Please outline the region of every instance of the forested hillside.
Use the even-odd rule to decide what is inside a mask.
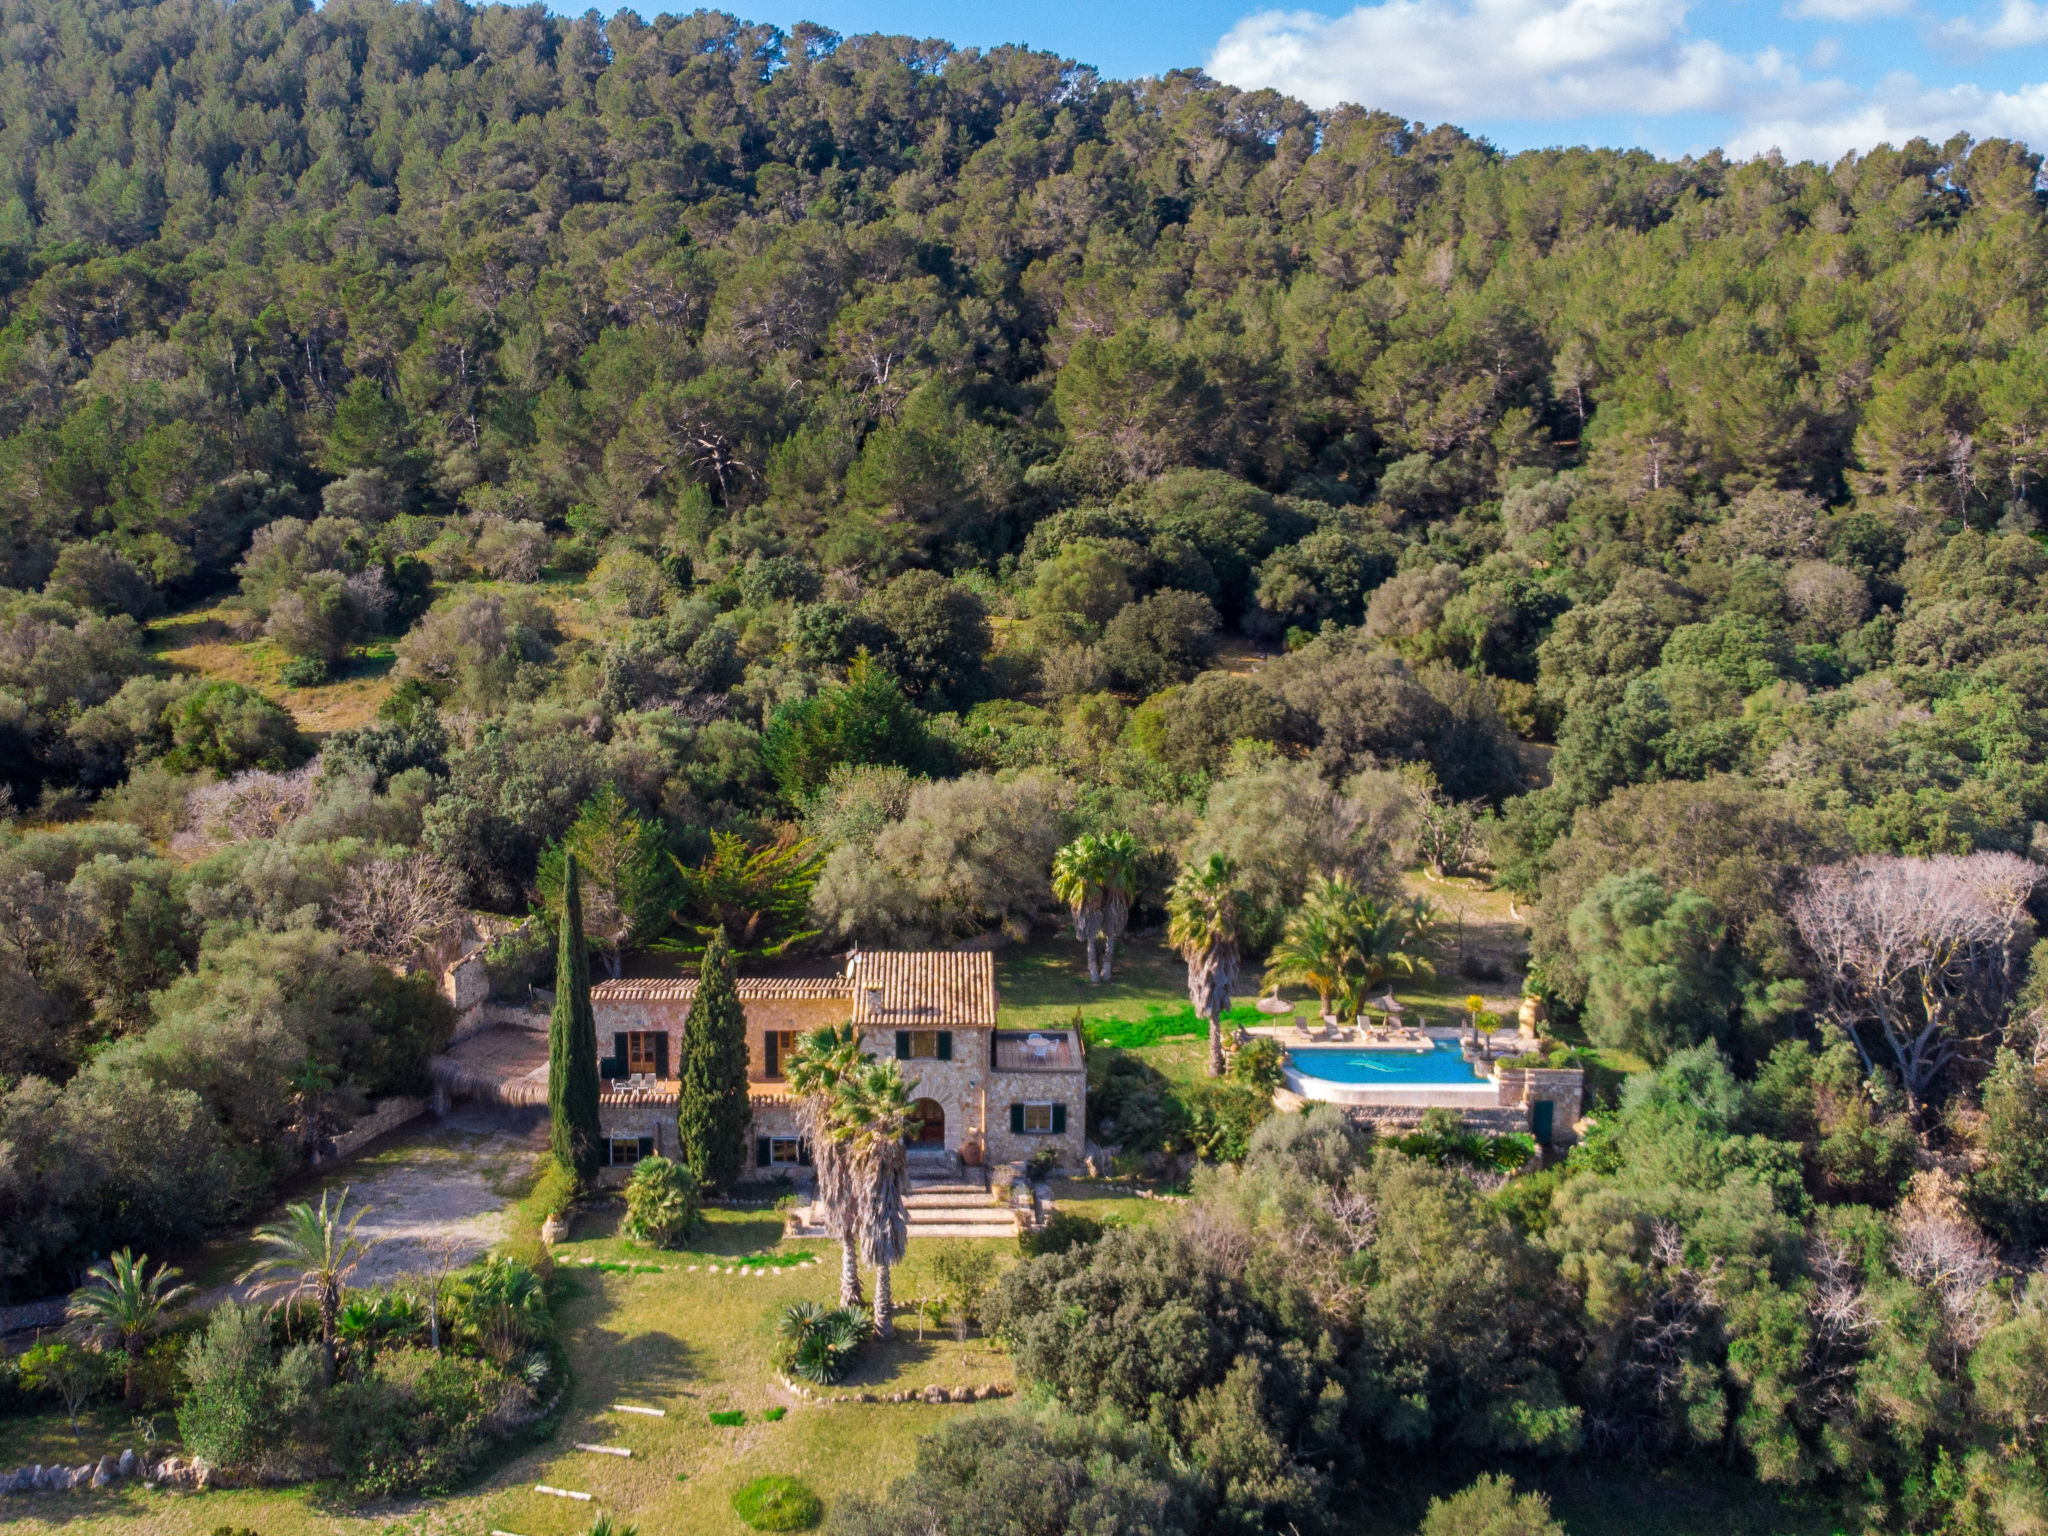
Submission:
[[[416,1089],[450,1022],[428,977],[460,913],[551,911],[566,847],[583,855],[586,931],[603,965],[723,925],[743,948],[946,943],[1051,925],[1053,853],[1081,833],[1133,836],[1138,925],[1155,924],[1176,869],[1221,852],[1241,886],[1246,979],[1318,880],[1340,875],[1389,912],[1401,868],[1488,870],[1530,914],[1533,979],[1562,1037],[1652,1064],[1570,1162],[1503,1188],[1322,1127],[1273,1127],[1242,1172],[1210,1171],[1198,1222],[1025,1266],[1005,1302],[1023,1367],[1072,1403],[1142,1418],[1203,1476],[1186,1529],[1314,1529],[1377,1446],[1455,1445],[1501,1455],[1695,1455],[1849,1498],[1872,1529],[2038,1530],[2048,1308],[2025,1276],[2048,1229],[2048,966],[2029,969],[2036,862],[2048,857],[2048,250],[2037,153],[2004,141],[1880,147],[1831,167],[1574,149],[1506,156],[1456,130],[1230,89],[1190,72],[1123,83],[1047,54],[687,18],[421,4],[0,1],[0,767],[15,824],[0,843],[0,1293],[40,1295],[116,1244],[180,1242],[255,1206],[372,1095]],[[1172,1361],[1086,1359],[1037,1324],[1122,1293],[1125,1270],[1230,1301],[1233,1333]],[[172,620],[268,661],[241,680],[166,663]],[[373,725],[313,734],[321,691],[352,679],[382,704]],[[492,951],[505,996],[547,979],[546,944],[530,929]]]

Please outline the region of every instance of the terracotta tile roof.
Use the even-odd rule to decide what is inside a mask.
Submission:
[[[829,1000],[850,998],[853,983],[841,977],[807,978],[743,977],[737,979],[737,990],[743,1003],[750,1000]],[[687,1002],[694,999],[698,984],[695,977],[665,980],[621,980],[605,982],[591,989],[592,1003],[619,1002]]]
[[[854,991],[853,1020],[858,1025],[873,1027],[903,1027],[923,1022],[990,1027],[996,1023],[996,999],[992,955],[985,951],[965,953],[942,951],[875,951],[858,953],[852,963]]]

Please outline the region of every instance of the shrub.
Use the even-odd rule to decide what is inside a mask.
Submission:
[[[854,1309],[827,1309],[817,1302],[804,1301],[792,1304],[785,1313],[779,1329],[782,1345],[778,1362],[781,1368],[817,1384],[828,1385],[840,1381],[851,1369],[873,1326],[864,1314]]]
[[[20,1386],[28,1391],[52,1394],[62,1400],[72,1432],[78,1434],[78,1411],[111,1379],[103,1357],[66,1341],[49,1341],[36,1344],[21,1356],[16,1369]]]
[[[1277,1089],[1283,1081],[1282,1066],[1284,1051],[1278,1042],[1268,1037],[1255,1037],[1237,1050],[1231,1068],[1232,1078],[1255,1089],[1269,1093]]]
[[[745,1412],[740,1410],[711,1411],[708,1416],[711,1423],[721,1427],[737,1427],[745,1423]]]
[[[318,656],[298,656],[286,663],[280,668],[279,679],[285,685],[291,687],[312,687],[324,684],[330,679],[330,667],[328,661]]]
[[[192,1454],[230,1471],[296,1467],[303,1462],[313,1416],[319,1401],[321,1362],[317,1346],[303,1342],[278,1353],[273,1344],[269,1322],[259,1309],[229,1303],[215,1310],[205,1331],[188,1344],[183,1362],[189,1388],[176,1412],[180,1436]]]
[[[455,1291],[455,1316],[462,1331],[485,1355],[502,1364],[548,1335],[552,1325],[545,1284],[538,1270],[517,1258],[491,1257],[460,1278]]]
[[[379,1496],[449,1492],[475,1470],[495,1442],[494,1426],[513,1418],[531,1400],[523,1384],[502,1369],[482,1360],[410,1348],[391,1351],[359,1379],[338,1384],[329,1394],[323,1418],[330,1435],[334,1458],[356,1493]]]
[[[174,771],[186,774],[208,768],[228,776],[251,766],[278,773],[297,766],[308,754],[308,747],[291,716],[261,694],[231,681],[215,680],[203,684],[166,708],[161,725],[170,745],[163,762]]]
[[[817,1524],[822,1515],[822,1504],[817,1495],[802,1483],[788,1476],[770,1475],[755,1480],[735,1492],[731,1502],[735,1513],[752,1529],[762,1531],[791,1531],[808,1529]]]
[[[1187,1117],[1186,1141],[1189,1148],[1208,1161],[1236,1163],[1244,1158],[1252,1133],[1273,1111],[1270,1090],[1261,1091],[1237,1082],[1228,1081],[1217,1083],[1205,1082],[1180,1090]]]
[[[1019,1233],[1019,1246],[1026,1257],[1060,1254],[1100,1241],[1105,1229],[1098,1220],[1076,1213],[1055,1211],[1040,1230]]]
[[[657,1154],[641,1160],[634,1168],[625,1190],[626,1216],[623,1228],[626,1235],[636,1241],[660,1247],[677,1247],[697,1225],[700,1212],[700,1188],[696,1177],[687,1165]]]
[[[530,999],[530,987],[553,979],[555,960],[555,946],[545,924],[529,920],[493,942],[485,951],[484,962],[493,1000],[526,1004]]]
[[[1432,1499],[1419,1536],[1564,1536],[1564,1527],[1552,1517],[1547,1497],[1537,1493],[1517,1494],[1512,1479],[1502,1474],[1482,1475],[1475,1483],[1450,1497]]]
[[[907,1531],[926,1536],[975,1536],[998,1530],[1009,1536],[1080,1536],[1084,1533],[1115,1532],[1119,1536],[1174,1536],[1203,1527],[1192,1517],[1192,1472],[1177,1468],[1145,1433],[1068,1417],[1042,1419],[1019,1412],[955,1417],[920,1442],[914,1468],[884,1492],[853,1498],[834,1510],[834,1529],[846,1536],[896,1536]],[[1289,1528],[1256,1516],[1216,1528],[1246,1530]]]
[[[944,1296],[956,1309],[956,1331],[963,1340],[970,1324],[979,1319],[986,1296],[997,1277],[996,1255],[987,1249],[965,1241],[948,1241],[938,1246],[933,1256],[933,1273],[943,1290]]]
[[[787,1407],[777,1406],[765,1410],[762,1416],[765,1421],[772,1422],[778,1422],[787,1416]]]

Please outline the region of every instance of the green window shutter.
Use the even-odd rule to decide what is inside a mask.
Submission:
[[[765,1074],[770,1080],[780,1076],[779,1043],[779,1035],[775,1030],[765,1031],[763,1037]]]
[[[953,1040],[952,1031],[937,1031],[937,1059],[942,1062],[951,1060]]]
[[[639,1154],[642,1158],[650,1157],[654,1151],[654,1139],[651,1135],[638,1138]]]
[[[895,1036],[895,1046],[896,1060],[910,1060],[910,1031],[896,1031]]]
[[[656,1070],[658,1078],[666,1080],[669,1076],[669,1037],[665,1031],[656,1037]]]
[[[614,1032],[613,1037],[613,1053],[611,1057],[601,1060],[599,1064],[601,1078],[616,1080],[624,1078],[627,1052],[625,1032]]]
[[[1065,1104],[1056,1103],[1052,1106],[1051,1115],[1052,1130],[1054,1134],[1063,1134],[1066,1129],[1067,1113]]]
[[[756,1137],[756,1148],[757,1166],[764,1168],[770,1166],[771,1156],[770,1139],[766,1137]]]
[[[601,1165],[606,1166],[612,1166],[611,1141],[609,1137],[600,1137]]]
[[[1024,1134],[1024,1105],[1020,1103],[1011,1103],[1010,1108],[1010,1128],[1012,1133],[1019,1135]]]
[[[800,1140],[798,1151],[798,1162],[800,1166],[808,1167],[813,1165],[813,1160],[808,1140]]]

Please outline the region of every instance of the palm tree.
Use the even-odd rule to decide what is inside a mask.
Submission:
[[[474,1334],[488,1356],[502,1365],[508,1364],[521,1347],[547,1331],[549,1312],[544,1281],[534,1268],[516,1259],[494,1255],[472,1270],[458,1288],[458,1305],[467,1328]]]
[[[132,1410],[141,1403],[136,1361],[150,1340],[162,1331],[175,1304],[193,1291],[191,1286],[169,1284],[181,1272],[162,1263],[149,1272],[147,1254],[138,1257],[126,1248],[88,1269],[85,1284],[71,1294],[67,1307],[68,1324],[76,1336],[100,1349],[117,1348],[123,1355],[124,1404]]]
[[[1075,938],[1084,945],[1086,968],[1091,985],[1102,981],[1099,951],[1104,926],[1105,878],[1103,841],[1093,834],[1084,834],[1057,850],[1051,868],[1053,895],[1072,910]]]
[[[902,1259],[907,1242],[907,1136],[920,1117],[910,1093],[916,1084],[906,1082],[895,1060],[870,1061],[843,1080],[831,1110],[831,1132],[845,1158],[852,1198],[853,1227],[863,1256],[876,1268],[872,1315],[878,1336],[893,1336],[891,1267]]]
[[[1231,990],[1238,976],[1242,893],[1236,886],[1236,864],[1222,853],[1212,853],[1205,861],[1185,867],[1167,895],[1168,940],[1181,954],[1187,966],[1189,997],[1197,1015],[1209,1023],[1209,1076],[1220,1077],[1225,1073],[1220,1015],[1229,1007]]]
[[[1383,982],[1396,970],[1406,975],[1434,974],[1434,964],[1414,948],[1430,928],[1434,914],[1428,903],[1419,899],[1403,903],[1383,902],[1352,888],[1343,905],[1349,944],[1357,958],[1359,985],[1354,1003]]]
[[[1268,980],[1300,981],[1317,989],[1325,1016],[1357,1014],[1367,993],[1397,969],[1409,975],[1432,970],[1430,961],[1409,948],[1428,927],[1429,909],[1422,901],[1401,905],[1381,901],[1342,875],[1314,879],[1297,908],[1288,915],[1282,937],[1269,958]]]
[[[1128,831],[1114,831],[1100,838],[1100,856],[1103,894],[1101,980],[1110,980],[1116,942],[1126,928],[1138,878],[1139,852],[1135,838]]]
[[[842,1243],[841,1307],[856,1308],[862,1304],[856,1243],[853,1192],[843,1148],[831,1133],[831,1113],[841,1084],[865,1065],[857,1030],[849,1023],[838,1027],[825,1027],[802,1034],[784,1068],[786,1079],[795,1096],[799,1132],[811,1145],[816,1190],[815,1207],[821,1211],[827,1231]]]
[[[373,1248],[375,1240],[358,1235],[357,1228],[368,1211],[367,1207],[345,1221],[349,1191],[345,1187],[330,1211],[329,1194],[323,1191],[318,1208],[303,1202],[287,1206],[284,1219],[258,1230],[255,1240],[275,1250],[238,1275],[237,1284],[258,1281],[250,1296],[278,1294],[280,1303],[308,1296],[316,1300],[320,1313],[324,1376],[330,1384],[335,1377],[337,1324],[349,1277]]]
[[[1281,938],[1269,954],[1265,975],[1266,986],[1282,983],[1307,985],[1317,992],[1323,1017],[1332,1017],[1332,998],[1345,989],[1345,950],[1338,931],[1325,910],[1306,902],[1288,914]]]

